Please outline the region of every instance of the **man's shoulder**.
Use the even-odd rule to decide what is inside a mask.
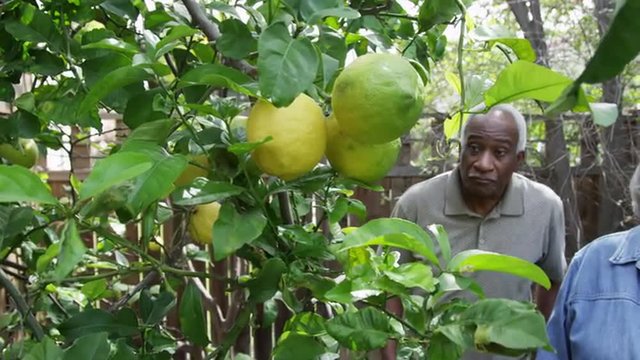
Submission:
[[[588,263],[608,261],[620,248],[623,243],[631,233],[631,230],[630,230],[613,233],[599,237],[583,247],[575,254],[574,258],[581,262],[590,262]],[[635,230],[636,233],[639,230]]]
[[[514,173],[515,178],[521,183],[524,191],[524,197],[530,199],[534,199],[538,202],[543,202],[551,203],[557,205],[562,205],[562,201],[560,197],[548,186],[544,184],[528,178],[521,174]]]

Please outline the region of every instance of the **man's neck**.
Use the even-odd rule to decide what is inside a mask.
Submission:
[[[490,213],[500,201],[500,198],[494,199],[484,198],[480,198],[468,195],[463,193],[463,199],[468,208],[473,212],[478,214],[484,217]]]

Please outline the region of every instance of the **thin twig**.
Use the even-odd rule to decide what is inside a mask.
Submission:
[[[152,282],[156,281],[158,278],[158,272],[154,270],[150,272],[135,286],[133,290],[132,290],[124,296],[114,303],[113,303],[109,309],[109,312],[114,312],[118,310],[123,306],[129,302],[134,295],[146,288],[150,286]]]
[[[182,1],[196,26],[202,30],[211,43],[215,43],[220,36],[220,32],[216,24],[208,19],[205,12],[197,2],[197,0],[182,0]],[[257,69],[246,61],[240,60],[230,59],[227,63],[231,66],[254,78],[257,76]]]
[[[460,134],[462,130],[463,120],[463,111],[465,107],[465,84],[463,66],[464,42],[465,29],[466,25],[466,8],[461,0],[455,0],[461,12],[460,31],[458,43],[457,56],[457,67],[459,76],[460,86],[460,119],[458,133]]]
[[[14,285],[8,278],[5,273],[1,268],[0,271],[0,285],[6,289],[9,295],[13,300],[16,306],[28,325],[32,330],[35,337],[38,341],[42,341],[44,337],[44,332],[42,328],[35,318],[30,309],[24,298],[23,298],[18,290]]]

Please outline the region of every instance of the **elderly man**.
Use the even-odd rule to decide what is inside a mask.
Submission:
[[[544,351],[538,353],[537,360],[580,360],[584,359],[613,360],[640,359],[640,271],[640,225],[630,230],[607,235],[593,241],[576,253],[570,265],[548,324],[548,332],[551,343],[556,350],[555,354]],[[630,192],[635,217],[640,217],[640,165],[636,170],[630,182]]]
[[[521,114],[510,105],[497,105],[485,114],[472,115],[462,129],[461,140],[462,151],[459,165],[453,170],[412,186],[400,197],[394,209],[392,216],[410,220],[425,228],[431,224],[442,224],[450,237],[453,254],[470,249],[480,249],[515,256],[537,264],[543,269],[552,281],[552,287],[548,292],[540,287],[536,293],[536,303],[545,316],[550,312],[566,266],[564,255],[564,225],[563,206],[559,197],[548,187],[514,173],[525,158],[526,124]],[[475,274],[475,278],[483,288],[487,297],[496,297],[527,301],[532,299],[531,284],[528,280],[505,274],[484,272]],[[497,356],[468,352],[463,359],[501,359]],[[395,299],[389,302],[389,309],[398,314],[402,311],[400,302]],[[393,349],[387,349],[385,358],[393,358]],[[402,253],[403,262],[412,254]]]

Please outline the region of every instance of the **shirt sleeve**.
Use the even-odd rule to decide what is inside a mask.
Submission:
[[[555,198],[550,214],[545,253],[537,265],[541,267],[552,281],[558,283],[562,281],[567,265],[565,255],[565,226],[563,206],[560,198]]]
[[[572,360],[570,341],[571,322],[570,313],[570,300],[577,272],[580,267],[581,258],[576,256],[571,263],[566,276],[561,286],[551,315],[547,325],[547,331],[550,342],[556,352],[554,353],[540,349],[537,354],[536,360]]]

